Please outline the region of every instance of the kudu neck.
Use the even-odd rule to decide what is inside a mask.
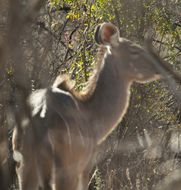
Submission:
[[[128,106],[129,98],[129,90],[131,83],[130,81],[125,78],[124,71],[122,71],[123,73],[119,70],[119,63],[112,59],[111,55],[108,55],[105,59],[103,64],[104,64],[101,71],[97,81],[97,84],[95,88],[94,92],[88,102],[88,107],[90,115],[90,121],[95,134],[97,137],[97,143],[99,143],[103,141],[114,129],[120,121],[123,116],[125,113]]]

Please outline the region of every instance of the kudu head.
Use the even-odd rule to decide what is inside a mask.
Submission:
[[[109,59],[110,64],[115,64],[117,68],[117,71],[119,71],[121,75],[125,76],[128,80],[143,83],[155,80],[161,78],[160,72],[158,72],[158,70],[152,58],[147,51],[143,49],[139,46],[133,43],[126,39],[120,37],[119,31],[118,28],[111,23],[103,23],[96,28],[95,35],[95,41],[100,45],[107,46],[109,50],[110,54],[107,56],[111,57]]]

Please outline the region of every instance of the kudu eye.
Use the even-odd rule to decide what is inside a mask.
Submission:
[[[111,23],[104,23],[102,24],[97,26],[97,27],[95,31],[95,40],[99,45],[103,44],[101,45],[111,45],[109,46],[114,45],[112,46],[116,45],[119,40],[119,33],[117,27],[115,26]]]

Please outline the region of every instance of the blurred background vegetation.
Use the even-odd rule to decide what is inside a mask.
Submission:
[[[31,81],[32,90],[50,85],[57,75],[61,73],[68,73],[72,79],[76,81],[76,86],[77,90],[81,90],[86,84],[95,66],[97,50],[98,48],[94,41],[93,35],[95,28],[99,23],[106,22],[113,22],[119,29],[120,35],[144,46],[145,39],[152,38],[154,46],[162,58],[168,61],[176,70],[181,71],[181,0],[70,0],[49,0],[41,10],[36,23],[31,26],[31,30],[25,38],[22,35],[21,46],[28,76]],[[181,114],[178,102],[173,92],[168,91],[167,85],[163,82],[154,82],[149,84],[134,84],[131,90],[132,94],[128,111],[120,125],[100,147],[100,154],[97,160],[96,172],[92,181],[90,189],[101,190],[119,189],[127,190],[134,189],[139,190],[146,189],[176,189],[181,180],[181,165],[180,161],[181,155]],[[13,91],[13,79],[14,71],[13,62],[9,61],[5,66],[6,70],[6,77],[1,76],[0,88],[3,89],[0,98],[0,119],[2,127],[7,125],[6,110],[7,103],[12,97],[12,93],[7,95],[7,91]],[[6,3],[2,3],[1,8],[0,28],[2,37],[6,23]]]

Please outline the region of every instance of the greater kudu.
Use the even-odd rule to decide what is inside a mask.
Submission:
[[[54,83],[52,87],[38,90],[32,93],[28,101],[32,109],[32,116],[31,127],[29,127],[30,121],[25,119],[22,123],[23,132],[20,137],[21,141],[17,144],[18,131],[15,131],[13,141],[15,158],[18,162],[17,174],[18,173],[21,190],[36,190],[40,187],[47,189],[51,188],[58,190],[84,190],[88,188],[89,175],[94,163],[94,158],[97,148],[116,127],[123,117],[129,105],[130,87],[133,82],[144,83],[149,82],[166,77],[168,73],[168,68],[162,65],[154,54],[151,54],[137,45],[126,39],[120,37],[118,30],[112,23],[103,23],[96,28],[95,38],[97,43],[107,48],[102,61],[94,75],[90,80],[90,84],[88,88],[81,92],[76,92],[66,77],[59,76]],[[48,182],[51,186],[47,187]],[[47,184],[45,188],[45,180]]]

